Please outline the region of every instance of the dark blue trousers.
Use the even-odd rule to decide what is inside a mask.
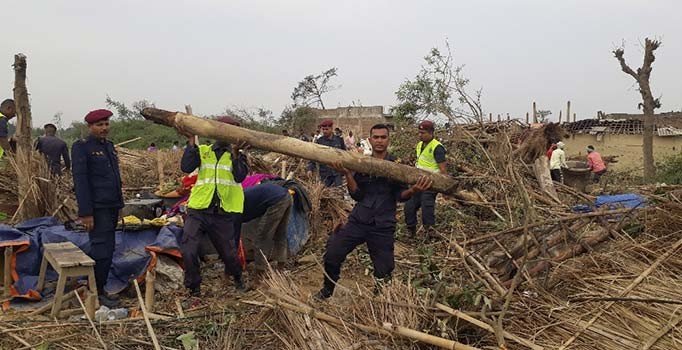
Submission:
[[[240,277],[242,272],[241,267],[237,258],[237,248],[235,239],[234,214],[219,213],[203,211],[190,210],[184,225],[180,246],[182,253],[185,273],[184,282],[185,287],[191,289],[198,288],[201,283],[199,247],[202,239],[207,235],[214,246],[225,267],[225,273],[235,277]]]
[[[369,251],[369,254],[373,264],[375,278],[382,279],[389,277],[394,269],[394,227],[384,228],[377,228],[372,225],[365,225],[349,222],[336,232],[331,235],[328,240],[326,246],[326,251],[324,255],[325,285],[333,288],[334,282],[338,281],[340,275],[341,267],[347,256],[351,252],[360,244],[366,243]]]
[[[89,255],[95,262],[95,266],[94,270],[97,288],[101,292],[105,286],[112,263],[113,255],[115,247],[115,231],[119,215],[119,208],[101,208],[99,209],[94,209],[93,217],[94,219],[94,229],[89,233],[90,247]]]
[[[424,191],[413,195],[405,204],[404,211],[406,225],[413,228],[417,226],[417,214],[420,208],[422,212],[422,224],[425,226],[431,226],[435,225],[435,202],[437,194],[436,192],[428,191]]]

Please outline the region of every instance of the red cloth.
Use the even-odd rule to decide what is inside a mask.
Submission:
[[[90,112],[86,115],[84,119],[88,124],[92,124],[97,122],[103,120],[110,118],[113,114],[111,111],[104,109],[98,109]]]
[[[591,170],[593,173],[597,173],[602,171],[606,169],[606,167],[601,156],[598,152],[594,151],[592,151],[587,155],[587,159],[588,165]]]

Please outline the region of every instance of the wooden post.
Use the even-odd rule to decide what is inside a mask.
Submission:
[[[507,121],[510,121],[510,114],[508,113],[506,114],[507,118]]]
[[[493,118],[493,117],[492,113],[489,113],[489,120],[492,124]]]
[[[409,166],[386,161],[357,153],[358,152],[345,151],[284,136],[251,130],[178,112],[173,112],[152,108],[145,108],[141,113],[146,119],[184,131],[184,132],[233,143],[246,142],[255,148],[276,152],[325,164],[331,165],[337,162],[351,170],[358,171],[372,175],[389,178],[402,183],[415,184],[421,176],[426,176],[434,182],[430,190],[443,193],[454,193],[458,191],[459,180],[441,174],[429,172]]]
[[[533,102],[532,106],[533,116],[533,123],[537,123],[538,121],[537,117],[537,113],[536,102]]]
[[[526,116],[526,124],[529,124],[529,114],[527,111]]]
[[[155,283],[156,273],[155,268],[154,270],[148,271],[145,278],[145,304],[147,311],[151,313],[154,309],[155,299]]]
[[[566,118],[568,122],[570,122],[571,112],[571,104],[570,100],[568,101],[567,102],[567,109]]]
[[[14,84],[14,98],[16,110],[17,122],[17,126],[15,135],[17,140],[16,165],[18,169],[29,169],[31,160],[32,149],[31,136],[31,112],[29,98],[26,83],[26,73],[27,69],[26,56],[22,54],[16,54],[14,58],[15,81]],[[28,219],[38,212],[36,200],[25,200],[25,202],[14,216],[22,220]],[[28,198],[32,185],[33,177],[26,176],[17,178],[18,196],[19,199]]]
[[[285,160],[283,160],[281,164],[281,178],[286,179],[287,171],[287,161]]]
[[[16,54],[14,64],[15,75],[14,94],[14,99],[16,108],[17,124],[16,132],[17,140],[17,147],[18,153],[25,152],[29,153],[32,149],[31,140],[31,114],[29,98],[26,83],[26,71],[27,69],[26,56],[22,54]]]
[[[558,123],[561,124],[562,118],[562,112],[560,109],[559,119]]]
[[[577,118],[577,114],[575,112],[573,115],[573,122],[576,122]]]

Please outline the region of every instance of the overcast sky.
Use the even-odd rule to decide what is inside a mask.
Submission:
[[[106,95],[128,103],[142,99],[153,100],[160,109],[181,110],[185,104],[192,104],[195,114],[215,114],[229,106],[266,107],[278,114],[290,101],[291,90],[303,76],[338,66],[340,89],[325,98],[326,107],[346,106],[355,101],[365,105],[395,105],[395,92],[402,81],[415,75],[430,47],[441,46],[448,37],[457,63],[466,64],[465,72],[474,87],[483,87],[483,111],[525,117],[534,99],[540,108],[552,110],[554,120],[569,98],[579,119],[594,116],[597,110],[608,112],[635,112],[639,97],[632,78],[622,73],[611,51],[625,40],[626,58],[633,67],[641,64],[645,36],[662,38],[653,71],[652,85],[655,96],[662,95],[663,111],[682,110],[682,0],[448,1],[311,1],[283,0],[107,1],[70,0],[66,1],[14,1],[0,12],[3,33],[0,37],[1,81],[5,88],[2,96],[11,97],[14,77],[12,68],[13,54],[21,52],[28,56],[28,83],[35,125],[48,122],[56,112],[64,112],[63,121],[81,120],[89,110],[103,107]]]

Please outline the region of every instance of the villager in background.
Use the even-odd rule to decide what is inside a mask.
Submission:
[[[347,150],[351,150],[355,148],[355,144],[356,144],[355,138],[353,134],[353,131],[352,130],[348,132],[348,136],[345,137],[344,142]]]
[[[290,136],[288,130],[284,129],[282,131],[282,135],[288,137]]]
[[[237,247],[235,243],[235,232],[234,228],[235,216],[243,213],[244,193],[240,184],[249,172],[245,155],[241,154],[240,149],[244,148],[246,144],[234,145],[220,141],[210,145],[195,145],[193,135],[188,135],[189,143],[183,154],[181,161],[181,170],[188,174],[198,168],[198,178],[191,192],[187,206],[188,213],[180,243],[185,271],[184,284],[192,296],[201,296],[201,279],[199,253],[200,242],[208,235],[224,265],[225,277],[231,276],[237,289],[243,292],[246,288],[242,278],[242,270],[237,258]],[[233,125],[240,125],[237,121],[229,117],[219,117],[218,121]]]
[[[556,143],[552,143],[546,153],[546,154],[548,161],[548,163],[551,159],[553,151],[556,150],[557,146],[557,144]]]
[[[124,205],[122,193],[122,186],[118,158],[113,143],[107,139],[109,132],[109,119],[113,114],[110,110],[100,109],[89,112],[85,117],[89,130],[89,136],[85,139],[76,141],[72,147],[73,166],[72,170],[79,217],[81,222],[89,233],[90,247],[89,255],[95,262],[95,276],[100,304],[110,307],[118,303],[106,295],[104,289],[112,262],[115,246],[115,229],[117,225],[120,210]]]
[[[349,194],[356,202],[346,224],[341,227],[329,237],[324,256],[324,283],[322,289],[314,296],[318,299],[326,299],[332,296],[336,283],[340,276],[341,266],[348,254],[361,244],[366,243],[374,269],[374,275],[378,288],[384,282],[390,279],[394,266],[394,237],[396,222],[396,212],[397,202],[409,199],[413,195],[423,192],[431,186],[431,180],[423,177],[419,179],[417,183],[408,189],[406,185],[381,177],[376,177],[361,173],[354,173],[338,164],[334,167],[346,177]],[[373,157],[390,161],[395,161],[394,157],[387,152],[389,141],[389,128],[383,124],[377,124],[370,129],[370,139],[373,149]]]
[[[254,232],[249,232],[249,237],[242,237],[243,240],[249,240],[253,242],[256,273],[262,275],[267,269],[267,260],[282,264],[286,263],[288,250],[287,241],[287,230],[291,208],[293,203],[292,197],[288,189],[282,186],[274,184],[259,184],[244,190],[244,209],[242,215],[238,216],[235,225],[238,239],[242,235],[241,224],[260,219]]]
[[[343,133],[341,129],[337,127],[337,128],[334,129],[334,135],[339,137],[342,138]]]
[[[153,152],[157,151],[157,147],[156,147],[155,143],[151,143],[149,147],[147,149],[148,152]]]
[[[307,142],[311,140],[305,133],[302,129],[300,130],[299,131],[299,140],[305,141]]]
[[[2,158],[4,153],[11,151],[9,137],[8,124],[11,119],[15,117],[16,111],[14,100],[10,99],[5,99],[0,105],[0,159]]]
[[[56,136],[57,127],[53,124],[46,124],[44,127],[44,135],[36,140],[36,149],[40,152],[45,155],[52,174],[58,175],[62,175],[62,165],[61,160],[63,159],[65,168],[70,170],[71,163],[67,144],[62,140]]]
[[[319,177],[326,187],[334,187],[342,185],[342,178],[341,174],[325,164],[318,164],[315,162],[309,162],[308,167],[308,176],[312,177],[314,169],[319,165]],[[322,136],[318,138],[315,143],[343,150],[346,150],[344,142],[342,138],[332,133],[333,121],[328,119],[320,122],[320,127],[322,132]]]
[[[551,155],[549,167],[552,180],[563,183],[563,169],[568,168],[564,149],[565,145],[563,142],[557,142],[557,149],[554,150]]]
[[[417,158],[416,165],[417,168],[431,172],[447,175],[446,151],[444,147],[434,136],[434,125],[432,121],[425,120],[420,123],[418,127],[419,137],[420,140],[416,147],[416,154]],[[428,233],[435,223],[435,204],[437,192],[431,191],[424,191],[413,196],[405,205],[404,212],[406,225],[411,235],[415,237],[417,230],[417,213],[421,208],[422,225]]]
[[[171,148],[173,152],[175,152],[179,151],[179,143],[178,141],[174,141],[173,144],[172,148]]]
[[[595,150],[594,146],[590,145],[587,148],[587,160],[588,166],[591,171],[593,175],[592,179],[594,183],[599,183],[602,175],[606,173],[607,169],[605,164],[600,154]]]

